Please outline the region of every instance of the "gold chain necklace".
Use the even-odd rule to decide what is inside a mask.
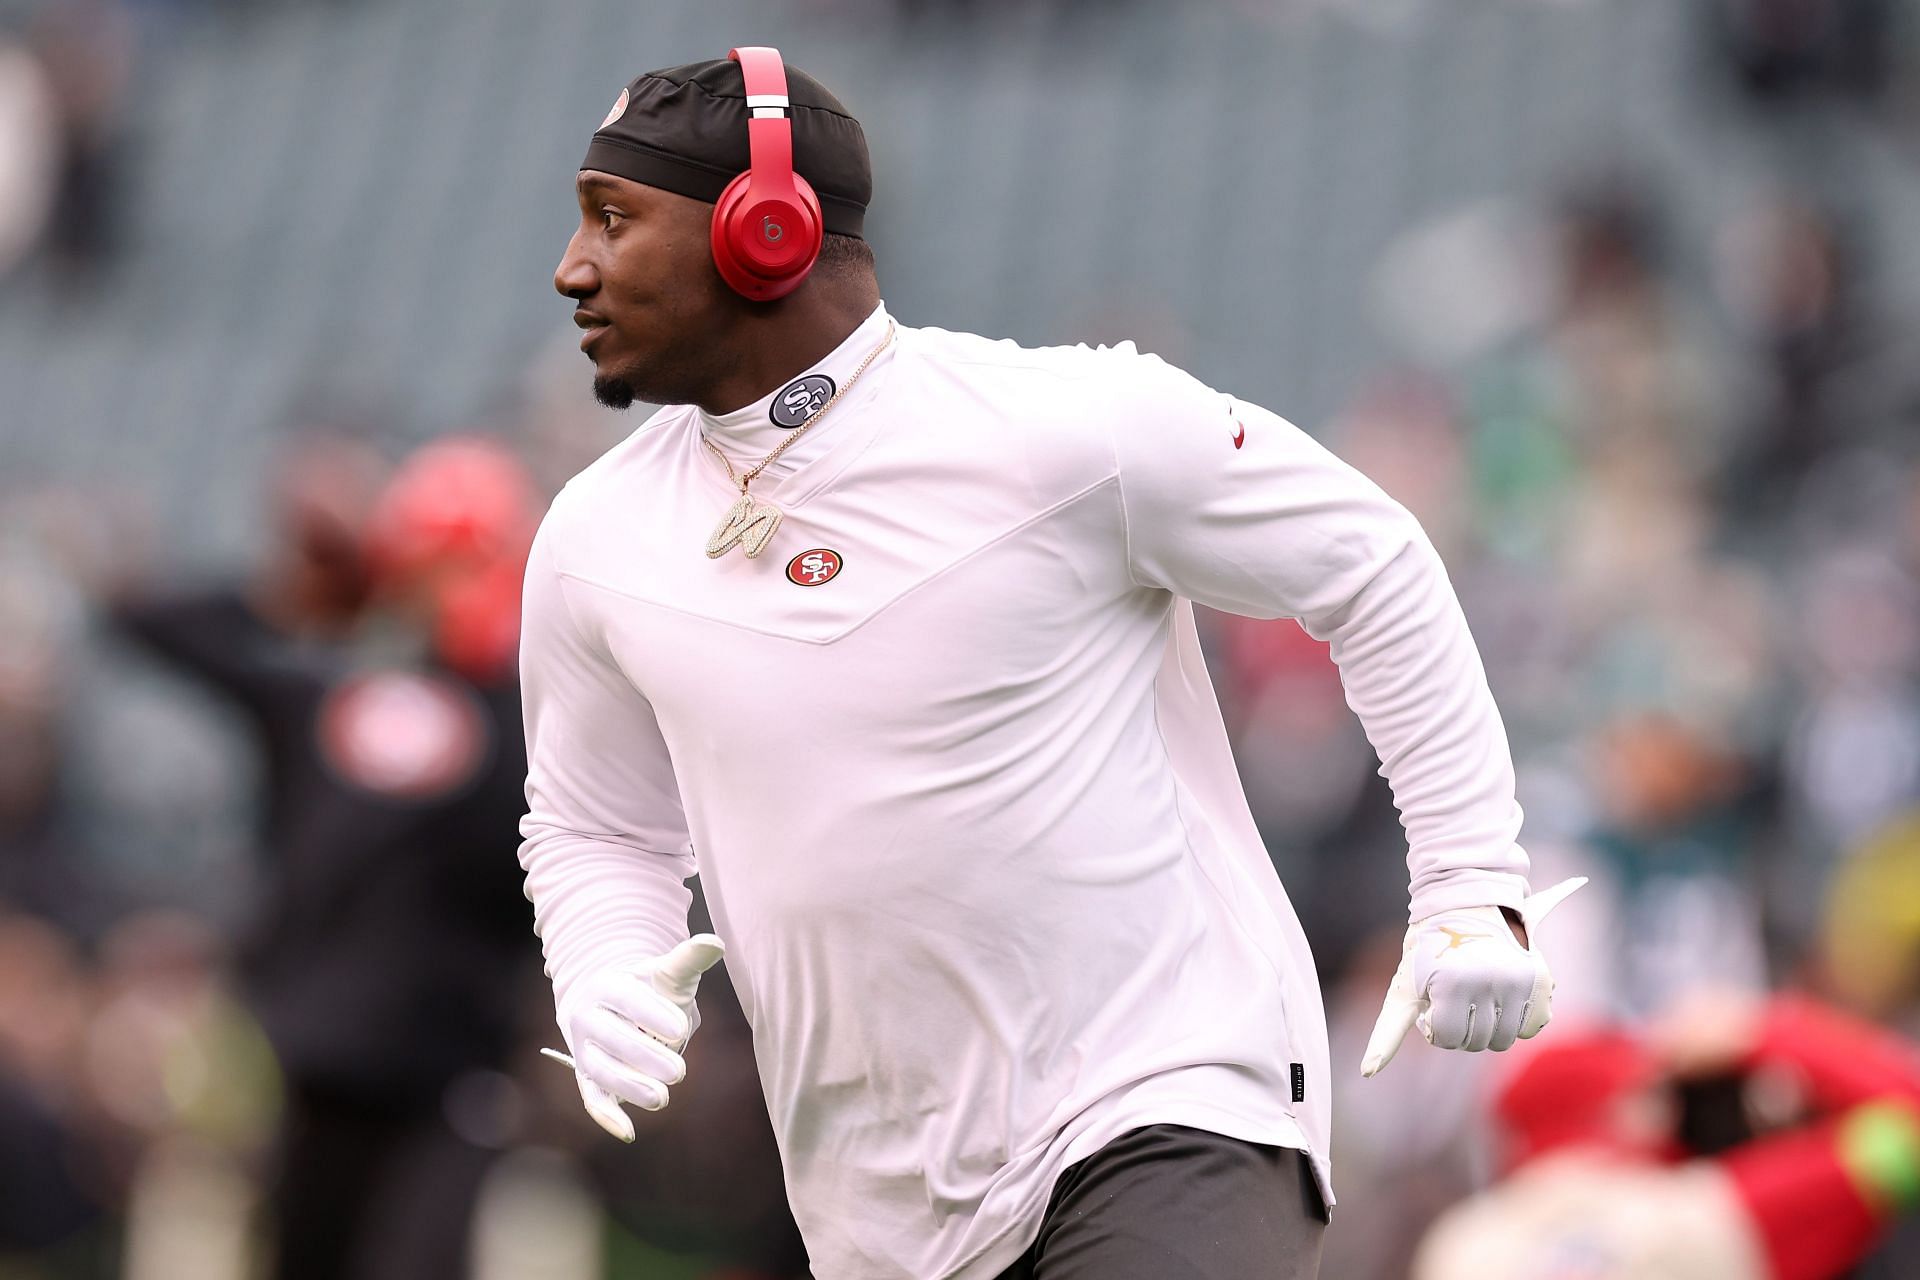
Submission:
[[[744,474],[736,475],[731,460],[703,434],[702,442],[725,467],[729,481],[737,485],[741,493],[730,506],[706,543],[706,556],[718,559],[738,543],[748,559],[757,558],[770,543],[783,518],[781,510],[770,503],[756,499],[747,491],[751,481],[757,477],[826,414],[855,383],[895,337],[895,323],[890,319],[887,332],[880,343],[867,355],[842,387],[763,459]]]

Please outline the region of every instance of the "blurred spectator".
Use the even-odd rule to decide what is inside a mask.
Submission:
[[[1724,995],[1703,998],[1647,1035],[1568,1029],[1521,1049],[1491,1108],[1503,1151],[1504,1178],[1498,1185],[1442,1215],[1427,1238],[1411,1272],[1416,1280],[1553,1280],[1834,1280],[1864,1259],[1898,1216],[1920,1206],[1920,1057],[1909,1044],[1804,999],[1783,998],[1766,1005]],[[1686,1088],[1716,1078],[1732,1081],[1739,1104],[1716,1125],[1686,1116]]]
[[[183,913],[155,910],[132,913],[115,925],[99,947],[81,1063],[98,1163],[126,1220],[120,1274],[126,1280],[191,1273],[205,1280],[239,1280],[249,1271],[250,1224],[259,1211],[248,1175],[267,1140],[278,1101],[276,1068],[258,1026],[233,1004],[223,979],[224,946],[204,922]]]
[[[1708,31],[1740,86],[1760,100],[1779,100],[1802,94],[1828,93],[1863,98],[1877,93],[1884,84],[1890,20],[1889,0],[1704,0]]]
[[[0,278],[37,245],[57,196],[60,165],[60,115],[53,88],[43,66],[31,50],[0,28]]]
[[[1877,423],[1876,407],[1896,391],[1878,385],[1886,376],[1875,368],[1885,336],[1865,308],[1858,248],[1836,218],[1802,200],[1789,197],[1744,207],[1719,231],[1712,246],[1716,286],[1722,303],[1752,355],[1751,409],[1721,486],[1727,516],[1742,528],[1765,528],[1792,497],[1793,490],[1822,457],[1865,440]]]
[[[1854,848],[1920,797],[1920,591],[1893,556],[1861,545],[1819,556],[1804,575],[1798,618],[1805,664],[1803,704],[1786,745],[1785,759],[1806,842],[1824,870],[1840,852]]]
[[[76,950],[59,931],[30,917],[0,914],[0,1156],[0,1274],[10,1274],[17,1264],[31,1277],[42,1266],[77,1275],[98,1274],[99,1232],[106,1227],[112,1200],[92,1165],[93,1148],[76,1117],[82,1102],[78,1066],[89,996]]]
[[[279,1173],[273,1194],[279,1280],[465,1275],[471,1213],[482,1177],[510,1129],[510,1087],[498,1073],[514,1043],[525,982],[539,967],[515,856],[524,764],[514,672],[519,576],[536,514],[524,474],[503,450],[477,442],[446,442],[421,451],[376,496],[360,449],[337,443],[300,452],[279,489],[281,551],[256,585],[125,598],[115,611],[123,628],[239,705],[255,726],[267,763],[262,843],[271,860],[268,893],[242,958],[247,984],[287,1081]],[[372,664],[341,643],[376,598],[406,624],[365,642]]]
[[[1611,872],[1616,900],[1615,970],[1609,984],[1619,1014],[1642,1017],[1662,1011],[1671,999],[1698,983],[1754,992],[1766,989],[1767,977],[1751,854],[1756,816],[1749,804],[1743,763],[1695,726],[1666,715],[1640,713],[1610,723],[1595,737],[1593,763],[1604,817],[1587,842]]]
[[[69,283],[105,263],[116,251],[123,232],[122,131],[126,99],[131,86],[135,35],[130,14],[115,0],[59,0],[42,8],[33,29],[33,43],[46,71],[58,112],[59,166],[55,200],[47,230],[57,266]]]
[[[17,511],[0,508],[0,911],[21,910],[63,927],[78,939],[92,939],[115,907],[110,892],[91,874],[72,790],[69,712],[74,681],[73,652],[80,633],[79,599],[32,537],[33,522]]]
[[[1920,1033],[1920,812],[1909,812],[1873,835],[1837,872],[1826,905],[1826,927],[1820,942],[1821,974],[1834,994],[1855,1011],[1905,1028],[1911,1034]]]

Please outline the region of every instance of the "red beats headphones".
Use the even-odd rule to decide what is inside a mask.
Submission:
[[[820,204],[810,184],[794,171],[790,108],[784,64],[776,48],[744,47],[730,50],[730,59],[740,62],[749,112],[750,170],[735,177],[718,198],[711,222],[711,252],[720,275],[733,290],[754,301],[771,301],[788,295],[804,281],[819,255],[824,232]]]

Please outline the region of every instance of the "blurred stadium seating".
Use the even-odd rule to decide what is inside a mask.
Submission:
[[[14,282],[0,311],[0,376],[13,428],[0,435],[4,474],[193,476],[162,495],[171,527],[203,547],[243,548],[270,425],[328,393],[382,405],[416,436],[500,411],[531,354],[567,324],[546,283],[569,224],[566,184],[592,122],[635,68],[687,60],[749,38],[780,42],[870,120],[879,186],[872,223],[889,299],[906,319],[1043,341],[1131,336],[1309,424],[1321,424],[1389,353],[1368,317],[1366,280],[1397,232],[1474,200],[1554,186],[1619,161],[1654,179],[1677,226],[1706,228],[1774,173],[1769,131],[1709,105],[1720,87],[1699,71],[1691,6],[1666,3],[1378,3],[1314,6],[1295,0],[1210,4],[930,4],[910,18],[877,3],[635,5],[589,0],[558,6],[402,0],[390,3],[143,6],[142,58],[119,123],[125,173],[113,198],[126,243],[110,272],[84,286],[51,269]],[[1857,167],[1883,217],[1874,257],[1889,281],[1920,277],[1920,244],[1893,231],[1920,214],[1920,186],[1909,164],[1859,135],[1837,130],[1832,165]]]

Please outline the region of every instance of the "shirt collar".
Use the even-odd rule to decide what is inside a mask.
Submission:
[[[696,409],[698,428],[704,436],[735,461],[751,465],[775,449],[839,391],[843,390],[886,334],[890,322],[883,302],[836,348],[799,375],[753,403],[720,416]],[[811,429],[801,447],[828,429],[836,408]],[[770,470],[776,474],[786,470],[795,450],[790,448]]]

